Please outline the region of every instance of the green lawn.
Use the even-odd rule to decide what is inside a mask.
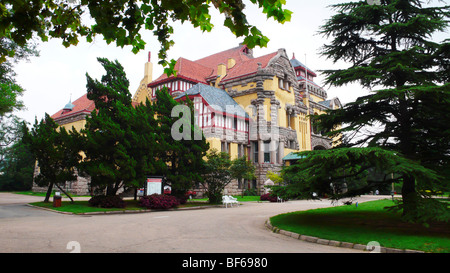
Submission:
[[[325,239],[355,243],[367,245],[366,244],[372,241],[377,241],[381,246],[393,248],[419,250],[429,252],[450,252],[450,223],[433,223],[427,228],[420,224],[414,224],[402,222],[398,213],[389,212],[383,209],[386,206],[391,206],[394,204],[392,200],[381,200],[362,203],[357,207],[355,205],[334,207],[282,214],[271,218],[272,225],[281,229],[305,235],[313,236]]]
[[[134,200],[124,200],[127,204],[126,208],[102,208],[89,206],[88,201],[73,201],[75,202],[67,201],[62,201],[61,207],[53,207],[53,202],[35,202],[30,204],[35,206],[47,208],[54,210],[63,212],[67,212],[77,214],[95,212],[121,211],[140,210],[146,210],[146,209],[138,205],[138,201]],[[200,206],[207,206],[211,204],[202,201],[190,200],[186,204],[180,205],[176,208],[184,208]]]
[[[137,205],[137,202],[133,200],[127,200],[127,206],[125,209],[115,208],[105,208],[93,207],[89,206],[88,201],[74,201],[73,203],[70,201],[62,201],[61,207],[53,207],[53,202],[46,202],[48,203],[40,202],[35,202],[30,205],[47,208],[58,211],[64,212],[68,212],[76,214],[94,212],[116,211],[131,210],[135,210],[144,209]]]
[[[62,201],[61,207],[53,207],[53,202],[43,203],[45,202],[39,202],[31,203],[31,205],[52,209],[57,211],[66,212],[77,214],[83,213],[98,212],[112,211],[137,210],[146,210],[138,205],[138,201],[126,199],[127,205],[125,209],[115,208],[103,208],[93,207],[89,206],[88,201],[74,201],[73,203],[69,201]],[[208,206],[212,204],[207,203],[207,198],[204,199],[194,199],[190,200],[185,204],[177,206],[180,208],[185,208],[201,206]],[[236,196],[240,202],[258,201],[260,197],[258,196],[246,196],[242,197],[240,196]],[[31,194],[29,193],[22,193],[25,194]]]

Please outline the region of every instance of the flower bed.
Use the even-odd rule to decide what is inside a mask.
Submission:
[[[144,196],[140,198],[139,203],[140,206],[143,207],[150,209],[168,209],[176,207],[180,204],[179,200],[174,196],[169,195],[165,195],[151,194],[153,195]]]

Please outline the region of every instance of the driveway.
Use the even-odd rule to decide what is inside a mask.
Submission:
[[[320,245],[299,240],[279,234],[272,233],[264,225],[267,218],[282,213],[332,206],[330,201],[291,201],[283,203],[244,203],[240,207],[226,208],[212,208],[192,210],[169,211],[129,214],[117,214],[82,216],[62,214],[26,206],[28,202],[41,201],[42,197],[26,196],[0,192],[0,252],[17,253],[67,253],[74,250],[84,253],[348,253],[362,252],[358,250]],[[380,196],[365,196],[358,198],[359,203],[380,198]]]

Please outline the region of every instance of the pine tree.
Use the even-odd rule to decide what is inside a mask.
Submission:
[[[330,43],[324,46],[321,53],[335,62],[344,61],[351,64],[349,68],[337,70],[325,70],[326,82],[332,86],[342,86],[349,83],[359,83],[364,87],[373,90],[369,95],[361,97],[337,110],[330,110],[327,114],[313,117],[328,136],[343,136],[341,146],[347,148],[314,153],[313,157],[321,158],[307,171],[301,171],[305,179],[310,180],[304,176],[325,173],[314,180],[322,179],[322,190],[331,183],[328,178],[346,177],[346,183],[352,183],[351,174],[361,175],[363,169],[367,171],[371,167],[391,178],[383,181],[402,183],[402,201],[399,206],[405,219],[415,221],[435,219],[449,219],[448,206],[432,198],[428,192],[432,193],[449,188],[449,179],[441,170],[449,170],[450,146],[450,114],[448,110],[450,106],[450,87],[449,78],[450,44],[448,40],[438,43],[431,40],[431,35],[447,28],[450,15],[450,6],[430,7],[420,0],[382,0],[380,5],[371,5],[364,1],[333,5],[337,14],[327,21],[321,30],[322,35],[332,38]],[[367,155],[373,152],[370,147],[381,147],[396,159],[381,161],[386,158],[386,153],[379,151],[373,154],[376,160],[371,162],[365,157],[353,157],[354,153]],[[332,157],[336,155],[342,162],[336,166]],[[369,187],[363,187],[359,192],[368,191]],[[413,171],[409,166],[415,166],[417,171]],[[310,156],[306,156],[305,160],[311,160]]]
[[[131,117],[128,123],[130,127],[128,138],[127,152],[132,155],[135,162],[133,170],[134,170],[133,176],[129,181],[128,186],[135,187],[133,188],[143,187],[144,183],[149,175],[158,175],[158,172],[161,168],[161,162],[157,160],[159,150],[157,130],[154,107],[147,98],[146,103],[137,105],[133,107]]]
[[[67,181],[72,181],[76,179],[75,172],[75,168],[81,159],[79,152],[76,145],[75,140],[72,136],[72,132],[68,132],[64,127],[60,127],[47,113],[44,118],[39,122],[36,120],[34,125],[30,132],[25,132],[23,139],[24,142],[29,145],[31,151],[37,161],[39,173],[35,178],[35,182],[40,186],[48,186],[48,188],[44,202],[48,202],[54,185],[57,187],[73,201],[71,197],[60,187]]]
[[[195,183],[200,183],[202,179],[202,171],[204,167],[204,162],[203,158],[210,147],[203,135],[201,129],[195,126],[194,117],[194,111],[192,102],[187,99],[186,103],[180,103],[174,100],[172,96],[168,93],[166,88],[156,91],[156,101],[154,104],[154,109],[157,115],[157,130],[159,153],[158,151],[159,168],[158,170],[160,174],[165,176],[167,184],[171,186],[173,194],[179,197],[184,196],[185,192],[193,187]],[[180,115],[172,114],[172,112],[178,108],[184,111],[174,112]],[[186,125],[178,127],[177,124]]]
[[[107,72],[99,81],[93,79],[87,74],[87,86],[88,98],[94,101],[96,108],[87,119],[86,127],[80,133],[84,135],[83,150],[86,156],[80,166],[82,173],[90,176],[92,186],[100,190],[106,190],[106,195],[116,195],[119,189],[123,187],[137,187],[142,186],[145,180],[144,174],[152,169],[152,154],[148,147],[152,141],[153,134],[148,129],[153,124],[149,118],[149,114],[140,106],[136,110],[131,103],[131,95],[128,89],[129,83],[123,68],[117,61],[113,62],[103,58],[97,58]]]
[[[29,131],[26,123],[22,121],[20,124],[20,128],[15,132],[17,140],[5,150],[4,158],[0,162],[0,190],[5,191],[24,191],[31,190],[35,163],[35,159],[30,150],[30,145],[24,141],[24,137]]]

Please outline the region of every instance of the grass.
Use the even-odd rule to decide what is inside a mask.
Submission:
[[[450,253],[450,223],[431,223],[428,228],[420,224],[406,223],[401,221],[399,213],[389,212],[382,208],[394,205],[393,200],[379,200],[359,204],[358,207],[354,206],[343,206],[296,212],[278,215],[271,218],[272,225],[281,229],[304,235],[314,236],[319,238],[354,243],[365,245],[372,241],[378,242],[381,246],[393,248],[419,250],[427,252],[437,252]]]
[[[118,208],[102,208],[89,206],[88,201],[73,201],[75,202],[67,201],[62,201],[60,207],[53,207],[53,202],[36,202],[30,204],[32,205],[42,207],[50,209],[57,211],[66,212],[77,214],[93,212],[119,211],[130,210],[143,210],[143,208],[139,206],[137,201],[133,200],[125,200],[127,204],[126,209]]]
[[[121,211],[145,210],[146,209],[139,206],[138,201],[125,199],[124,201],[127,203],[126,208],[105,208],[93,207],[89,206],[88,201],[76,201],[72,202],[68,201],[62,201],[61,207],[53,207],[53,202],[37,202],[31,203],[31,205],[51,209],[56,211],[65,212],[76,214],[96,212]],[[207,203],[207,198],[203,199],[192,199],[185,204],[180,205],[176,208],[186,208],[193,207],[215,205]],[[257,201],[261,197],[257,196],[236,196],[240,202]],[[25,192],[20,194],[36,195],[33,193],[29,192]],[[43,195],[39,194],[35,194],[38,196],[45,196],[45,192]]]
[[[125,208],[105,208],[95,207],[89,206],[88,201],[76,201],[72,202],[68,201],[62,201],[60,207],[53,207],[53,202],[39,202],[29,203],[32,205],[45,208],[51,209],[56,211],[73,213],[74,214],[78,214],[96,212],[122,211],[129,211],[146,210],[144,207],[140,207],[137,200],[124,200],[127,204]],[[176,208],[183,208],[201,206],[206,206],[211,204],[203,202],[190,201],[185,204],[180,205]]]

